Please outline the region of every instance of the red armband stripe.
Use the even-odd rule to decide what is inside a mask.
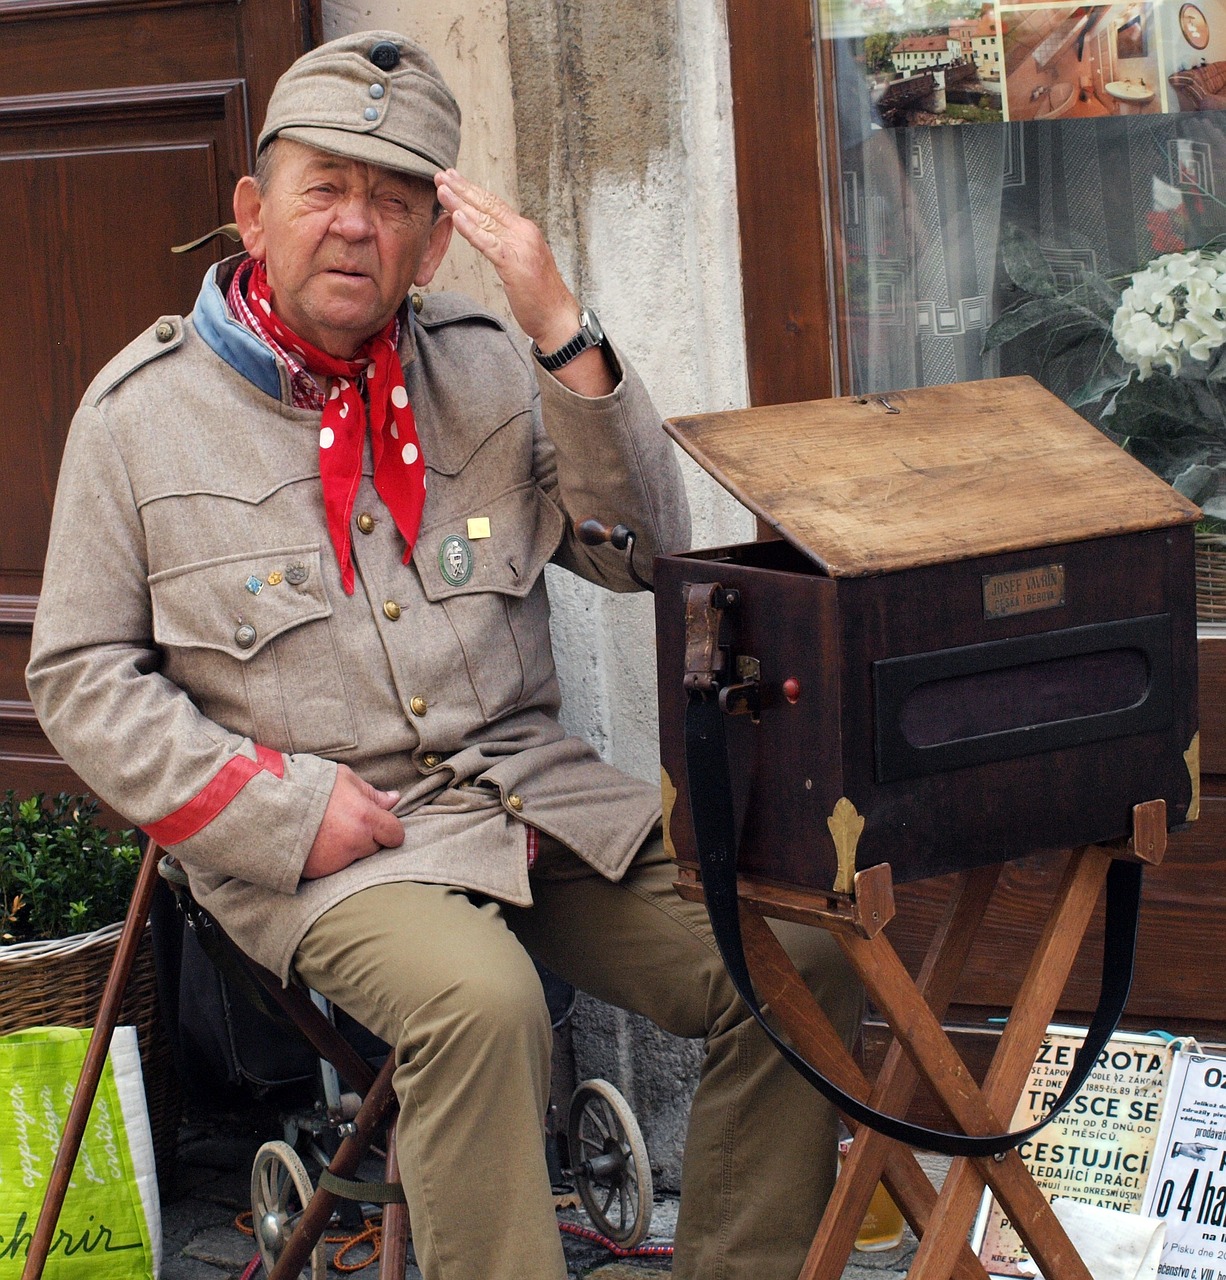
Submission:
[[[223,810],[252,778],[262,771],[270,772],[279,779],[284,777],[284,758],[281,753],[256,744],[256,761],[241,755],[233,756],[199,793],[180,808],[154,823],[145,825],[143,829],[162,846],[171,846],[199,832]]]

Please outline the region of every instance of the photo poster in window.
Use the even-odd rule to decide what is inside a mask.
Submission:
[[[1158,1275],[1179,1280],[1226,1280],[1226,1058],[1185,1052],[1175,1056],[1142,1212],[1166,1221],[1166,1240]]]
[[[1117,1033],[1108,1043],[1085,1084],[1061,1115],[1018,1146],[1019,1154],[1049,1202],[1058,1196],[1125,1212],[1140,1213],[1159,1128],[1163,1100],[1175,1053],[1174,1046],[1159,1036]],[[1044,1039],[1010,1123],[1013,1130],[1029,1126],[1050,1110],[1061,1090],[1086,1032],[1076,1027],[1051,1026]],[[990,1276],[1035,1278],[1038,1270],[1003,1211],[986,1190],[972,1236],[972,1247]]]
[[[822,0],[821,31],[827,39],[848,40],[852,53],[841,65],[860,67],[867,88],[872,128],[884,128],[1000,122],[1004,119],[1001,100],[1003,60],[997,4],[973,0]],[[839,92],[859,96],[865,90],[858,84],[839,85]]]
[[[1226,0],[1129,0],[1108,4],[1076,4],[1061,0],[821,0],[821,28],[824,38],[848,42],[853,53],[839,62],[840,68],[857,67],[865,86],[841,82],[853,77],[840,71],[839,96],[867,94],[872,129],[1008,122],[1050,122],[1221,109],[1226,91]]]

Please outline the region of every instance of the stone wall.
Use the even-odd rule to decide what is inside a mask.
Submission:
[[[722,5],[686,0],[457,0],[445,6],[381,0],[324,0],[326,35],[376,27],[403,31],[429,48],[460,101],[465,121],[459,166],[473,178],[505,195],[544,228],[568,282],[639,370],[664,416],[742,406],[746,390],[726,38]],[[625,771],[653,781],[658,777],[652,605],[650,596],[616,597],[550,570],[554,644],[564,695],[564,723]],[[572,1027],[578,1076],[603,1075],[623,1090],[637,1113],[661,1184],[675,1188],[689,1094],[696,1077],[700,1048],[664,1035],[644,1021],[581,998]],[[684,459],[698,545],[712,545],[753,536],[748,514]],[[457,237],[436,286],[461,288],[507,316],[493,272]]]

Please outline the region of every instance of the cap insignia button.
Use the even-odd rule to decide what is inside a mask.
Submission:
[[[257,633],[255,628],[249,624],[244,623],[237,628],[234,637],[235,642],[241,649],[250,649],[255,642],[257,637]]]
[[[283,580],[283,575],[280,571],[274,570],[268,576],[266,580],[269,586],[278,586]]]
[[[297,563],[287,567],[285,571],[285,580],[290,584],[294,586],[299,586],[306,582],[309,575],[309,570],[307,566],[301,563]]]
[[[369,56],[373,64],[383,71],[390,71],[399,64],[401,57],[400,52],[396,45],[389,41],[381,41],[372,48]]]
[[[264,583],[262,579],[253,574],[246,580],[245,587],[250,593],[258,596],[263,589]]]

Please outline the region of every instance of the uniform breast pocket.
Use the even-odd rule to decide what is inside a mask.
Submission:
[[[414,549],[414,562],[429,600],[441,604],[463,652],[466,668],[485,718],[492,719],[529,702],[553,673],[548,607],[542,574],[561,537],[563,517],[532,485],[523,485],[481,502],[449,519],[424,528]],[[468,538],[471,519],[489,536]]]
[[[161,572],[149,577],[155,638],[164,653],[164,674],[185,689],[208,718],[277,750],[293,752],[331,753],[356,746],[355,721],[345,685],[333,628],[332,609],[320,571],[320,551],[318,544],[281,548],[209,560]]]

